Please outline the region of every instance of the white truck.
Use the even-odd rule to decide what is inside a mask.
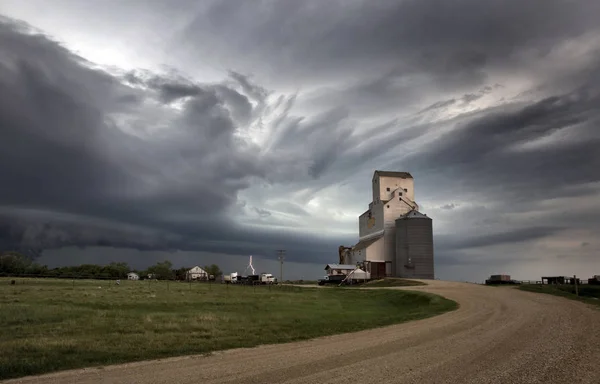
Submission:
[[[262,273],[260,276],[260,283],[263,284],[272,284],[276,283],[277,280],[272,274],[268,273]]]
[[[238,274],[237,272],[233,272],[233,273],[226,275],[224,275],[223,282],[227,284],[233,283],[234,284],[238,282]]]
[[[261,284],[276,284],[277,280],[272,274],[268,273],[264,273],[257,275],[241,276],[234,272],[230,274],[223,276],[223,283],[230,284],[248,284],[252,285]]]

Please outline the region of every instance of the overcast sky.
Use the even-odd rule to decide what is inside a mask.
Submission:
[[[219,262],[225,271],[243,270],[251,253],[259,269],[278,273],[275,249],[287,249],[286,278],[317,278],[326,263],[337,260],[337,246],[358,241],[358,217],[371,201],[371,179],[374,169],[410,172],[415,177],[416,201],[434,221],[436,275],[442,279],[482,281],[490,274],[507,273],[519,279],[537,279],[543,274],[600,275],[600,2],[596,0],[396,0],[282,1],[100,0],[0,0],[0,248],[43,251],[40,260],[49,265],[125,260],[137,268],[168,258],[178,266]]]

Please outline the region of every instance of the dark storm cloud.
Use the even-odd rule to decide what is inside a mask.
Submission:
[[[600,165],[600,154],[596,149],[600,144],[597,128],[600,121],[600,112],[597,107],[600,103],[600,94],[590,84],[567,93],[548,97],[538,102],[518,106],[497,108],[467,122],[439,138],[418,153],[402,162],[422,172],[443,169],[461,177],[463,188],[475,188],[480,192],[484,190],[492,196],[504,195],[511,198],[513,203],[544,197],[550,193],[554,196],[559,197],[563,188],[599,181],[600,175],[597,170]],[[561,140],[555,140],[537,147],[519,149],[515,148],[563,131],[565,135]]]
[[[162,249],[200,250],[218,253],[243,254],[249,252],[271,256],[272,249],[283,247],[304,255],[307,262],[323,259],[323,252],[306,252],[308,244],[327,244],[326,248],[335,247],[329,240],[314,238],[307,242],[304,236],[275,230],[244,229],[228,219],[225,212],[236,204],[238,191],[248,187],[250,177],[266,177],[271,173],[278,180],[275,162],[258,156],[258,150],[251,144],[238,141],[234,136],[238,120],[251,120],[259,108],[265,108],[266,91],[241,74],[232,72],[232,82],[225,84],[197,84],[176,76],[131,73],[124,75],[131,87],[105,72],[88,68],[88,64],[45,36],[18,29],[6,19],[0,26],[0,139],[4,147],[0,154],[0,177],[5,187],[0,189],[0,220],[3,227],[0,248],[36,251],[73,245],[127,247],[143,250]],[[122,131],[122,115],[130,113],[146,126],[167,125],[171,129],[153,132],[144,129],[142,137]],[[145,105],[156,100],[167,103],[184,99],[180,113],[166,108],[157,122],[145,117]],[[335,141],[318,129],[329,119],[339,119],[336,111],[314,120],[313,124],[302,129],[322,144]],[[328,164],[328,152],[314,148],[314,166],[308,163],[303,171],[306,177],[316,177]],[[265,218],[269,211],[258,207],[256,212]],[[284,110],[281,119],[288,119]],[[38,60],[43,53],[46,60]]]
[[[533,222],[528,225],[516,223],[502,230],[502,225],[495,225],[493,231],[469,228],[466,232],[459,231],[446,235],[436,235],[434,244],[435,250],[436,264],[443,267],[452,266],[465,266],[470,265],[481,266],[500,266],[505,267],[509,264],[526,262],[539,263],[551,263],[553,256],[546,252],[540,254],[531,251],[528,245],[555,239],[566,231],[578,227],[573,221],[574,216],[570,217],[559,216],[549,217],[543,222],[551,224],[546,226],[537,226],[541,222]],[[571,257],[583,256],[575,249]]]
[[[476,267],[468,274],[471,279],[486,278],[490,274],[481,270],[504,270],[510,265],[516,263],[517,265],[524,262],[541,263],[547,263],[552,261],[552,257],[541,258],[532,256],[526,253],[522,253],[516,252],[512,253],[504,252],[500,255],[496,254],[493,258],[488,250],[477,251],[466,254],[462,251],[444,250],[436,253],[435,258],[436,268],[439,267],[438,271],[451,267],[458,267],[462,268],[469,267]]]
[[[122,76],[128,84],[147,87],[157,92],[159,100],[167,104],[186,98],[207,99],[215,103],[223,102],[228,108],[234,118],[239,123],[248,123],[252,116],[253,110],[253,106],[250,101],[249,97],[227,86],[221,85],[200,85],[178,74],[171,74],[171,76],[162,76],[151,73],[147,71],[131,71]],[[268,95],[265,90],[250,82],[244,75],[231,71],[230,73],[235,85],[241,86],[242,90],[261,106],[265,103],[265,99]]]
[[[315,80],[332,75],[346,75],[350,72],[395,69],[402,73],[429,73],[448,86],[460,82],[478,83],[484,80],[486,68],[502,62],[518,61],[520,54],[530,51],[534,55],[544,55],[559,41],[575,37],[597,26],[597,18],[600,13],[600,4],[591,0],[564,1],[560,0],[506,1],[491,1],[463,0],[452,2],[437,0],[378,1],[376,5],[368,1],[303,1],[302,2],[272,1],[261,3],[229,2],[215,1],[208,11],[201,12],[182,34],[190,43],[203,42],[208,36],[226,44],[251,64],[277,68],[281,75],[310,75]],[[224,51],[223,45],[215,45],[213,40],[209,53],[226,57],[229,51]]]
[[[598,33],[599,1],[479,1],[410,0],[373,2],[361,1],[271,1],[258,3],[213,1],[178,36],[188,42],[168,49],[189,72],[201,72],[206,61],[229,73],[227,81],[202,84],[174,70],[166,73],[138,70],[112,75],[100,70],[43,35],[29,33],[26,26],[0,21],[0,180],[10,188],[0,188],[0,248],[17,246],[32,250],[77,245],[98,245],[149,250],[178,249],[233,254],[274,255],[272,250],[284,247],[310,263],[334,259],[337,243],[351,244],[357,235],[334,240],[297,234],[289,227],[266,227],[278,221],[278,212],[314,220],[302,203],[329,187],[345,181],[347,193],[363,190],[373,168],[403,169],[415,174],[418,197],[433,207],[451,201],[436,212],[442,221],[451,215],[452,236],[436,236],[436,254],[441,265],[480,264],[496,256],[499,264],[516,256],[488,252],[490,248],[541,241],[569,228],[590,229],[600,225],[596,210],[547,200],[577,197],[582,203],[598,196],[599,98],[599,60],[587,62],[575,54],[591,38],[579,40],[584,34]],[[262,182],[274,188],[256,201],[242,202],[237,195]],[[530,89],[500,105],[497,101],[513,83],[532,84]],[[540,221],[512,218],[511,214],[544,211]],[[256,219],[256,227],[241,225],[229,217],[242,217],[244,212]],[[300,191],[304,197],[288,203],[267,200]],[[574,48],[565,56],[552,56],[568,41]],[[555,58],[569,59],[569,64],[552,73]],[[349,210],[354,201],[338,201],[340,211]],[[260,133],[261,145],[242,139]],[[174,12],[191,13],[182,1]],[[280,88],[287,92],[276,98],[270,90]],[[461,115],[461,108],[477,108]]]
[[[452,203],[448,203],[450,204],[446,204],[441,207],[442,208],[440,209],[451,210],[455,208],[456,208],[456,204]]]
[[[271,216],[271,213],[267,210],[255,207],[254,209],[257,214],[261,217],[267,217]]]
[[[172,148],[159,142],[157,146],[126,134],[107,125],[107,115],[122,111],[125,107],[109,101],[112,96],[135,95],[135,90],[124,87],[107,74],[85,68],[82,61],[43,36],[17,33],[11,23],[0,24],[0,51],[3,57],[0,69],[0,141],[4,144],[0,156],[0,177],[9,188],[1,188],[0,197],[3,205],[51,209],[104,218],[134,220],[167,212],[174,213],[197,209],[209,216],[221,210],[234,199],[236,190],[243,184],[243,175],[257,173],[244,159],[244,153],[229,153],[217,172],[209,171],[202,165],[220,160],[208,158],[217,152],[207,139],[213,140],[225,150],[230,143],[233,126],[221,102],[212,91],[188,101],[179,123],[179,134],[170,136]],[[182,177],[168,174],[170,166],[185,166]],[[202,178],[197,181],[186,180],[185,169],[192,175]],[[235,181],[231,187],[218,192],[213,190],[228,184],[229,180]],[[198,172],[189,169],[193,165],[204,169]],[[86,88],[98,92],[89,97]],[[43,54],[44,62],[38,59]]]
[[[462,102],[463,100],[463,103],[467,104],[473,101],[475,101],[479,99],[484,95],[481,94],[465,94],[461,99]]]
[[[84,203],[83,199],[94,199],[105,194],[109,184],[122,182],[124,177],[118,168],[109,176],[102,171],[110,165],[110,160],[95,156],[95,142],[104,117],[93,99],[111,94],[111,78],[100,73],[86,71],[78,64],[79,60],[58,47],[54,50],[48,48],[43,37],[18,35],[12,31],[10,24],[0,23],[0,64],[0,140],[2,147],[0,154],[0,173],[5,187],[0,190],[2,204],[21,204],[25,206],[35,206],[43,189],[45,202],[53,204],[64,202],[75,205]],[[89,96],[81,89],[77,89],[76,81],[85,75],[95,85],[95,95]],[[41,62],[37,55],[42,55],[47,59]],[[60,83],[64,87],[54,87]]]
[[[483,2],[476,0],[462,0],[455,2],[436,0],[378,1],[376,5],[369,1],[315,1],[302,2],[272,1],[255,4],[216,1],[201,11],[178,37],[185,42],[179,49],[181,56],[191,60],[211,58],[230,67],[242,66],[270,83],[312,91],[301,95],[300,102],[313,112],[323,107],[338,106],[348,108],[351,118],[365,118],[423,110],[423,103],[449,107],[450,103],[463,107],[480,99],[483,95],[494,91],[497,74],[507,78],[514,72],[544,83],[547,70],[539,65],[555,60],[571,60],[577,57],[554,58],[549,56],[562,44],[594,31],[599,32],[600,3],[593,0],[564,1],[560,0],[533,0],[524,4],[517,0],[495,0]],[[431,100],[436,93],[440,98]]]
[[[555,226],[553,227],[531,227],[481,236],[475,235],[468,237],[439,236],[436,240],[436,245],[445,250],[451,251],[462,250],[471,248],[486,247],[505,244],[512,244],[534,240],[552,236],[566,228]]]
[[[166,78],[155,75],[147,71],[130,71],[123,76],[124,80],[128,83],[135,86],[138,85],[150,87],[158,91],[160,100],[165,103],[169,103],[182,98],[196,96],[203,92],[203,89],[199,87],[189,80],[181,77],[171,78]]]
[[[289,161],[293,163],[288,167],[279,167],[282,171],[297,167],[301,164],[306,164],[309,173],[300,172],[282,173],[276,169],[269,175],[269,180],[287,183],[307,183],[313,193],[317,193],[319,189],[345,180],[350,177],[367,162],[377,158],[383,154],[401,148],[435,129],[435,124],[418,124],[406,125],[395,118],[379,124],[366,124],[357,119],[351,117],[351,110],[338,106],[321,113],[316,113],[310,118],[294,115],[290,112],[296,105],[298,98],[294,95],[280,103],[281,114],[275,117],[266,147],[278,153],[286,153],[278,163]],[[329,176],[320,181],[324,173]]]
[[[455,130],[443,135],[417,153],[405,159],[401,164],[424,177],[419,179],[419,189],[428,191],[429,196],[455,196],[468,205],[471,199],[491,202],[495,208],[462,213],[466,208],[462,206],[453,209],[449,219],[453,226],[452,235],[436,236],[436,260],[442,265],[488,263],[496,263],[488,255],[496,255],[497,260],[523,262],[523,255],[510,252],[499,255],[488,247],[523,245],[533,241],[548,240],[574,229],[591,235],[600,225],[600,210],[588,202],[597,200],[600,162],[600,140],[597,129],[600,119],[598,94],[586,87],[515,107],[503,107],[486,113],[458,126]],[[556,139],[529,148],[515,149],[516,146],[527,144],[557,133],[563,133],[560,140]],[[530,261],[550,262],[550,255],[530,255]],[[480,259],[473,258],[473,252],[482,254]],[[559,200],[569,198],[569,203]],[[579,251],[573,250],[575,258]],[[587,205],[578,206],[579,202]]]
[[[439,101],[431,105],[419,112],[419,113],[423,113],[432,110],[446,107],[454,104],[456,101],[455,99],[451,99],[449,100]]]
[[[0,249],[17,249],[37,257],[44,249],[53,249],[70,246],[100,246],[120,248],[129,248],[145,251],[153,250],[168,251],[199,251],[234,255],[252,254],[269,258],[275,258],[273,250],[284,248],[300,262],[320,262],[328,259],[331,253],[327,249],[333,249],[339,244],[332,240],[277,231],[242,229],[216,222],[175,223],[151,222],[136,224],[124,224],[116,219],[106,220],[81,216],[67,215],[55,212],[26,212],[12,210],[8,213],[0,213]],[[308,247],[315,247],[310,252]]]
[[[335,126],[361,126],[360,119],[392,115],[377,130],[370,128],[340,135],[337,146],[327,139],[340,133],[336,131],[321,141],[328,151],[314,162],[314,175],[335,184],[339,177],[349,177],[368,164],[377,167],[382,163],[391,169],[410,170],[417,178],[418,199],[456,201],[457,206],[448,213],[458,215],[468,207],[471,199],[491,202],[493,207],[452,221],[453,236],[436,238],[436,253],[441,264],[483,264],[495,256],[499,265],[505,260],[525,260],[524,256],[493,253],[489,248],[542,241],[570,228],[590,230],[599,226],[597,213],[557,204],[543,207],[543,228],[538,220],[512,219],[509,214],[539,210],[538,202],[576,195],[583,201],[598,197],[598,190],[587,186],[599,180],[598,129],[598,61],[587,64],[578,55],[552,56],[563,45],[587,34],[599,36],[600,2],[592,1],[535,0],[524,3],[520,1],[425,0],[417,1],[351,2],[273,2],[254,4],[218,2],[185,30],[189,43],[185,48],[207,46],[203,36],[210,36],[212,48],[202,51],[232,64],[242,57],[245,65],[275,83],[318,89],[296,98],[310,110],[338,106],[343,113],[329,115],[339,120]],[[534,83],[530,91],[503,105],[487,107],[438,123],[394,118],[430,107],[423,115],[435,113],[444,118],[443,112],[475,104],[504,90],[503,80]],[[293,120],[287,115],[273,140],[278,148],[288,148],[307,135],[303,119]],[[568,60],[574,70],[561,72],[558,78],[544,64],[557,59]],[[424,147],[414,143],[425,136],[428,140]],[[532,143],[546,138],[547,143]],[[384,153],[390,161],[383,162]]]
[[[247,76],[242,75],[242,74],[235,71],[229,70],[229,75],[242,86],[243,91],[245,92],[256,100],[263,102],[270,93],[265,89],[255,84],[251,83]]]

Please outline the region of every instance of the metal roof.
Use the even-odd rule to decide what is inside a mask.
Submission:
[[[384,171],[379,170],[375,170],[374,175],[374,176],[377,175],[381,177],[392,177],[409,178],[413,178],[411,174],[407,172]]]
[[[325,268],[326,269],[335,269],[352,270],[356,269],[356,267],[355,265],[343,264],[327,264]]]
[[[383,233],[382,235],[378,236],[375,237],[370,239],[364,240],[359,241],[353,248],[353,250],[361,250],[366,248],[377,241],[383,237]]]
[[[412,210],[407,213],[401,216],[401,217],[395,220],[398,221],[396,220],[411,219],[418,219],[416,218],[425,219],[430,219],[431,221],[431,218],[424,214],[415,210]]]

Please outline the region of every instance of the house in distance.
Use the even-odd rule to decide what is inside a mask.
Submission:
[[[209,275],[208,274],[204,269],[198,266],[196,266],[187,271],[186,276],[186,280],[208,280]]]

